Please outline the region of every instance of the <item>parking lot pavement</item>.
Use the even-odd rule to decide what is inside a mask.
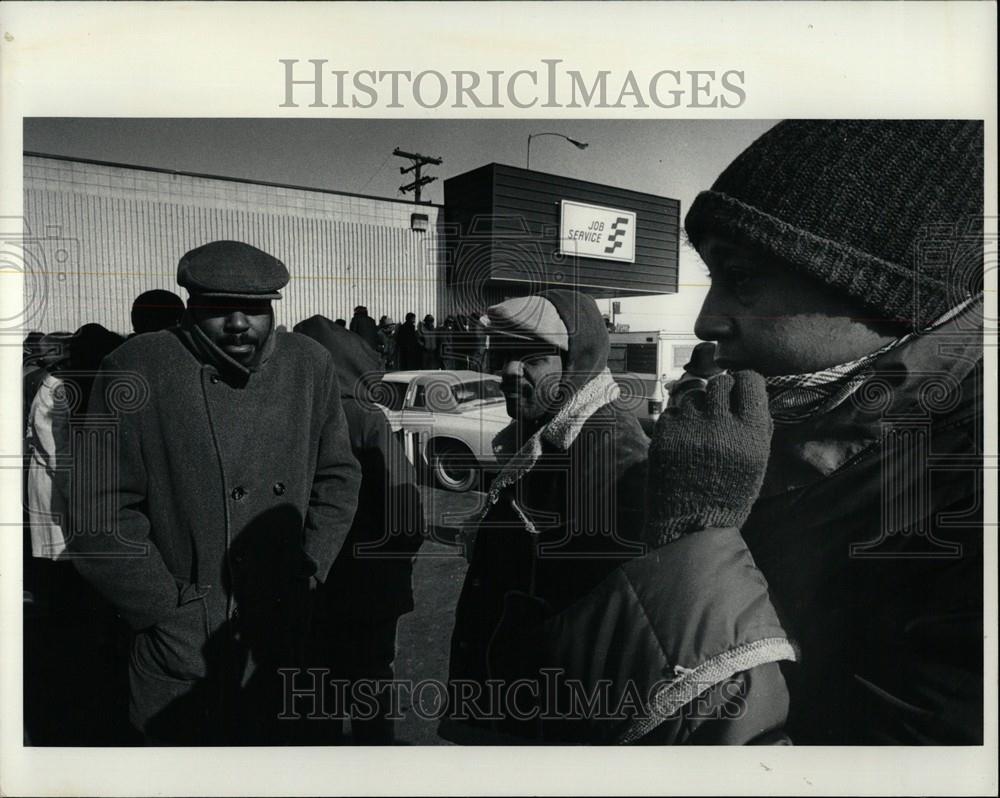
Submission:
[[[415,561],[413,577],[415,610],[401,619],[398,631],[396,677],[414,685],[425,683],[415,694],[404,693],[401,708],[404,719],[397,724],[397,735],[401,743],[419,745],[446,744],[436,735],[437,715],[441,698],[440,690],[426,679],[444,685],[447,678],[449,647],[455,607],[462,585],[467,564],[461,530],[477,517],[485,495],[473,492],[460,494],[424,487],[422,491],[430,538],[421,548]],[[419,706],[412,706],[419,699]]]

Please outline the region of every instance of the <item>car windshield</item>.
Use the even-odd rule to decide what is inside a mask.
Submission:
[[[476,381],[459,383],[452,386],[451,390],[456,402],[460,405],[476,402],[485,402],[502,401],[504,397],[498,382],[493,380],[480,380]]]

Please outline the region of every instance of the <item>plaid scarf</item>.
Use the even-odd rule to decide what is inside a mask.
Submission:
[[[883,355],[902,346],[914,338],[939,327],[956,316],[974,301],[978,299],[978,295],[967,299],[941,316],[926,329],[912,332],[892,341],[875,351],[853,361],[814,372],[792,375],[783,375],[765,378],[769,399],[769,406],[774,423],[783,424],[798,423],[816,415],[829,412],[843,403],[861,386],[870,375],[872,364]]]

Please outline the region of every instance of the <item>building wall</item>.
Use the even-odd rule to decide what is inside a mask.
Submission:
[[[27,324],[41,331],[72,330],[93,320],[121,333],[129,332],[131,302],[142,291],[162,287],[187,297],[175,282],[177,262],[186,251],[214,239],[238,239],[268,251],[285,262],[292,278],[275,308],[277,323],[291,326],[314,313],[349,319],[356,305],[365,304],[376,319],[386,313],[399,320],[408,312],[438,314],[445,307],[440,207],[328,192],[27,155],[24,159],[25,216],[27,229],[36,240],[29,281],[35,310]],[[410,230],[410,215],[415,211],[429,216],[427,233]]]
[[[457,295],[484,296],[498,293],[513,294],[536,291],[546,287],[572,287],[599,297],[631,297],[678,292],[679,200],[495,163],[445,180],[445,200],[452,268],[449,277]],[[560,253],[560,200],[571,200],[633,211],[636,215],[635,263],[625,263]]]

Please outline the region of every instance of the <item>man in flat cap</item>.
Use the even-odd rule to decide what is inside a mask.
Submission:
[[[177,280],[191,294],[180,327],[134,337],[105,359],[92,392],[90,414],[113,422],[113,434],[100,437],[87,462],[108,464],[108,469],[91,473],[87,503],[75,516],[71,545],[79,572],[113,603],[134,632],[129,658],[130,720],[150,743],[278,743],[282,738],[279,666],[295,664],[312,586],[324,580],[354,517],[361,471],[352,453],[333,362],[322,346],[301,336],[275,331],[271,304],[290,277],[283,263],[245,242],[217,241],[192,250],[180,260]]]
[[[594,300],[568,290],[549,290],[535,296],[509,300],[488,310],[490,348],[504,351],[503,387],[513,423],[494,445],[514,452],[491,487],[456,614],[450,673],[450,712],[439,732],[456,742],[643,743],[661,744],[759,741],[780,732],[788,701],[777,661],[795,656],[767,596],[767,586],[747,554],[736,527],[749,509],[756,479],[745,461],[756,461],[770,431],[763,395],[742,379],[715,386],[709,403],[675,419],[675,453],[689,468],[657,495],[684,508],[683,519],[709,532],[649,551],[643,540],[648,441],[607,368],[609,337]],[[704,444],[705,426],[727,430],[740,443],[730,451]],[[724,476],[716,479],[708,473],[717,460],[727,461]]]

